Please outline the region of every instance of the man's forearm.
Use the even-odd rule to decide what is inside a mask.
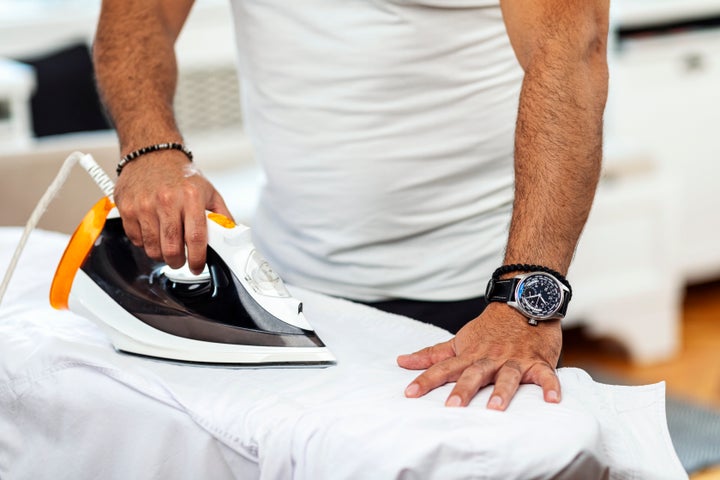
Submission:
[[[94,49],[94,61],[101,94],[116,127],[123,155],[146,146],[182,140],[174,119],[172,104],[177,80],[177,67],[173,46],[192,5],[192,0],[103,0]],[[144,249],[149,257],[166,263],[173,268],[179,268],[187,261],[192,272],[200,273],[206,261],[207,245],[206,210],[215,211],[231,218],[231,214],[216,190],[198,171],[190,166],[184,153],[177,150],[159,150],[140,156],[125,166],[116,183],[113,196],[121,216],[125,233],[133,244]]]
[[[160,2],[152,0],[104,0],[100,17],[93,52],[97,80],[102,98],[117,130],[123,153],[154,143],[178,141],[182,140],[174,119],[172,104],[177,80],[177,69],[174,51],[174,42],[190,6],[190,2],[177,2],[185,5],[186,10],[179,9],[169,10]]]
[[[516,132],[515,155],[515,200],[505,263],[529,263],[543,265],[565,273],[569,267],[577,241],[588,216],[598,180],[602,154],[602,121],[607,93],[607,68],[604,39],[600,35],[597,40],[579,46],[577,51],[568,54],[568,48],[555,50],[551,47],[533,56],[525,68],[526,74],[522,87]]]

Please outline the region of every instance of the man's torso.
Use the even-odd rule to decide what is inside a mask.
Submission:
[[[453,300],[480,295],[492,270],[502,260],[512,200],[512,150],[521,72],[510,46],[497,2],[463,1],[432,2],[348,0],[314,0],[296,3],[279,0],[234,0],[246,127],[267,177],[253,226],[256,245],[286,281],[333,295],[364,300],[403,298]]]

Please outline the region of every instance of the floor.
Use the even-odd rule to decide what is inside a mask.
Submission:
[[[712,283],[688,287],[683,307],[683,339],[681,349],[674,358],[666,362],[649,366],[633,365],[620,345],[610,339],[588,339],[581,330],[568,331],[564,341],[563,364],[567,366],[578,366],[593,370],[601,370],[639,384],[666,381],[668,393],[691,399],[720,409],[720,281]],[[720,480],[720,464],[718,467],[693,475],[691,480]]]

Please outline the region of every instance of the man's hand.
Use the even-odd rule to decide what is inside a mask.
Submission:
[[[140,157],[126,165],[117,181],[114,198],[119,210],[126,233],[135,246],[143,247],[150,258],[164,261],[173,268],[179,268],[186,262],[185,248],[187,244],[187,257],[191,272],[200,273],[205,265],[207,238],[206,210],[214,211],[232,218],[222,198],[210,183],[187,159],[181,152],[156,152]]]
[[[415,379],[405,390],[406,396],[412,398],[419,397],[438,387],[450,382],[457,382],[446,402],[446,406],[466,406],[480,389],[494,382],[495,386],[487,406],[492,409],[505,410],[521,384],[526,382],[542,386],[545,402],[560,402],[560,384],[554,368],[558,361],[561,349],[562,335],[559,321],[542,322],[537,326],[531,326],[521,314],[505,304],[491,303],[481,315],[462,328],[453,339],[421,350],[412,354],[398,356],[398,364],[403,368],[426,371]]]
[[[93,48],[93,60],[100,93],[118,134],[122,155],[149,145],[160,143],[184,142],[174,119],[173,99],[177,81],[177,67],[174,44],[193,4],[193,0],[103,0]],[[125,166],[118,180],[114,195],[127,235],[135,245],[144,247],[150,257],[164,261],[172,267],[181,267],[185,260],[185,245],[187,245],[189,266],[193,272],[200,273],[205,263],[207,238],[205,210],[211,210],[229,216],[223,200],[208,181],[190,164],[184,154],[176,151],[160,151],[141,156]]]

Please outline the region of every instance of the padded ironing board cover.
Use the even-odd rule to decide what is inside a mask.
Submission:
[[[0,312],[0,477],[4,480],[58,478],[146,478],[379,479],[402,478],[471,479],[614,478],[686,479],[666,429],[663,384],[634,387],[605,385],[594,382],[582,369],[560,369],[564,400],[558,406],[544,403],[539,386],[523,385],[505,413],[485,409],[490,389],[483,390],[467,409],[442,406],[451,386],[443,387],[420,399],[404,399],[403,389],[417,374],[396,367],[395,356],[447,339],[450,334],[432,326],[296,288],[293,293],[304,300],[307,317],[338,359],[338,366],[325,369],[225,369],[176,365],[117,353],[94,324],[71,313],[53,311],[46,300],[50,281],[68,237],[38,230],[33,234]],[[0,230],[0,265],[6,266],[19,237],[20,229],[4,228]]]

